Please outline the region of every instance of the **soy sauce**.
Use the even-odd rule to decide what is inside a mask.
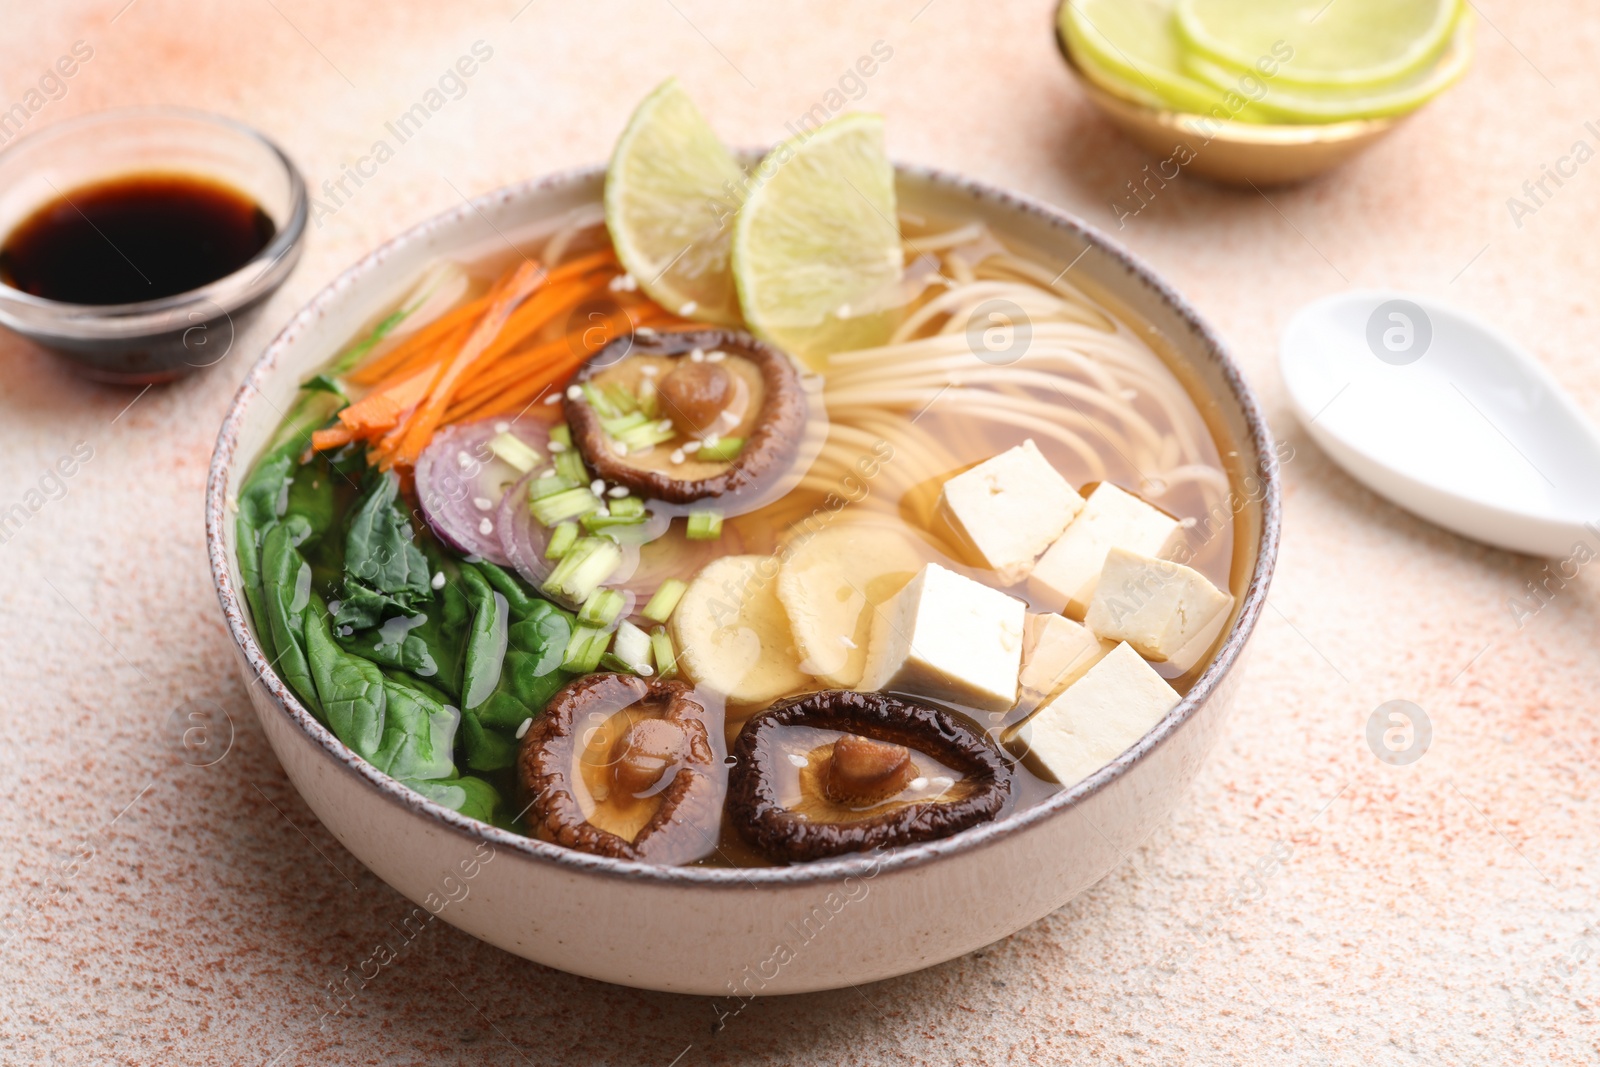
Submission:
[[[35,211],[17,226],[0,246],[0,280],[16,289],[46,299],[76,304],[105,305],[158,299],[195,289],[228,275],[247,263],[272,240],[275,224],[253,199],[232,187],[203,178],[179,174],[149,173],[130,175],[72,189]]]

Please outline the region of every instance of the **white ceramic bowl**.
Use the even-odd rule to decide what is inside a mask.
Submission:
[[[210,472],[206,507],[208,550],[217,589],[263,729],[287,774],[314,812],[349,851],[418,906],[507,951],[570,972],[635,987],[728,997],[730,1011],[746,997],[837,988],[907,973],[975,950],[1044,917],[1103,876],[1173,810],[1221,730],[1244,646],[1263,606],[1278,544],[1279,494],[1273,446],[1258,404],[1214,333],[1150,270],[1097,231],[1045,205],[927,169],[899,168],[901,204],[947,216],[982,218],[1000,237],[1072,267],[1074,281],[1088,285],[1167,338],[1176,369],[1214,429],[1237,492],[1234,616],[1216,658],[1184,700],[1136,745],[1090,778],[1037,806],[947,839],[885,853],[763,869],[670,868],[591,856],[499,830],[451,812],[400,786],[357,757],[315,720],[268,667],[239,595],[233,520],[236,488],[306,377],[358,328],[395,301],[431,258],[503,246],[503,237],[599,202],[604,171],[594,167],[500,190],[425,223],[383,246],[336,279],[286,326],[250,371],[222,426]]]

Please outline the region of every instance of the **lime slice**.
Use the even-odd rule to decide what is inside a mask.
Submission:
[[[1315,89],[1292,85],[1278,85],[1273,79],[1261,79],[1267,90],[1259,105],[1261,111],[1276,121],[1292,123],[1325,123],[1396,116],[1414,111],[1459,79],[1469,66],[1473,55],[1474,16],[1464,10],[1456,24],[1449,46],[1437,61],[1410,77],[1382,86]],[[1230,86],[1238,82],[1237,72],[1195,55],[1188,60],[1191,72],[1213,84]]]
[[[1214,62],[1240,71],[1259,70],[1278,83],[1322,89],[1333,87],[1364,88],[1400,81],[1428,67],[1448,44],[1461,0],[1244,0],[1177,0],[1174,10],[1176,30],[1188,47]]]
[[[1254,105],[1227,85],[1222,90],[1184,71],[1184,47],[1176,34],[1172,14],[1174,0],[1072,0],[1061,7],[1059,29],[1082,73],[1109,92],[1145,106],[1247,122],[1269,121]]]
[[[618,258],[651,298],[670,310],[688,318],[729,325],[741,322],[738,301],[729,267],[729,246],[733,219],[743,195],[744,171],[706,122],[675,78],[668,79],[639,104],[615,148],[605,181],[605,218]]]
[[[894,170],[885,153],[882,116],[850,113],[775,148],[756,169],[752,189],[734,224],[732,264],[745,321],[757,335],[798,357],[815,362],[830,353],[882,344],[891,330],[900,298],[898,284],[903,267],[902,241],[897,227]]]

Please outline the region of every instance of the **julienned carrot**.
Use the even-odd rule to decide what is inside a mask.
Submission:
[[[404,430],[397,446],[388,456],[389,465],[400,464],[411,467],[432,436],[461,377],[494,341],[515,309],[545,282],[546,272],[535,262],[528,260],[519,265],[513,273],[493,290],[491,303],[466,343],[454,357],[442,364],[425,397],[397,429]]]
[[[355,435],[348,426],[340,425],[315,431],[311,434],[311,446],[314,451],[320,451],[342,447],[355,439]]]
[[[403,340],[388,352],[370,361],[349,375],[349,380],[357,384],[367,385],[376,384],[396,371],[413,356],[431,349],[453,332],[469,325],[488,306],[489,298],[487,294],[458,306]]]
[[[426,394],[437,370],[430,366],[407,377],[388,383],[340,411],[338,419],[357,436],[370,436],[373,431],[385,430],[393,426],[402,414],[415,406]]]
[[[401,371],[418,366],[420,356],[436,357],[435,347],[453,349],[463,342],[472,323],[488,305],[490,295],[486,294],[447,313],[403,341],[384,355],[373,360],[349,375],[349,380],[357,384],[373,385]],[[615,253],[607,249],[571,260],[548,272],[547,282],[561,282],[577,279],[595,270],[615,266]]]

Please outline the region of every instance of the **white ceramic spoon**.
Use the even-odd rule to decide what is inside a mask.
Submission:
[[[1553,557],[1570,556],[1581,541],[1591,553],[1600,550],[1600,432],[1537,361],[1505,335],[1469,314],[1422,295],[1376,290],[1339,294],[1301,308],[1286,327],[1280,354],[1281,369],[1297,414],[1317,444],[1358,480],[1400,506],[1461,535],[1515,551]]]

